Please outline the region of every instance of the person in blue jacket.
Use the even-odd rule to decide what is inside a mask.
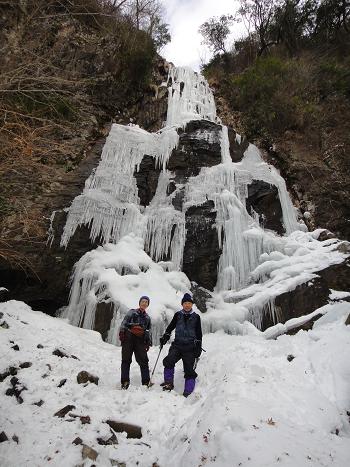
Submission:
[[[181,300],[182,308],[180,311],[176,312],[172,320],[166,329],[164,334],[159,341],[162,346],[168,341],[173,330],[175,330],[175,341],[171,344],[168,355],[163,359],[164,371],[164,381],[162,384],[163,390],[171,391],[174,387],[174,379],[175,365],[181,358],[183,362],[185,382],[183,395],[186,397],[192,393],[195,387],[195,381],[197,374],[194,368],[195,360],[200,357],[202,349],[202,338],[201,319],[199,315],[192,310],[193,300],[190,294],[186,293]]]

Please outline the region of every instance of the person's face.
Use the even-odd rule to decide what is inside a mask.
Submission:
[[[145,310],[147,308],[149,304],[147,300],[146,299],[142,299],[139,304],[139,308],[143,310]]]
[[[191,311],[193,303],[192,305],[192,302],[187,302],[189,301],[183,303],[183,309],[187,312]]]

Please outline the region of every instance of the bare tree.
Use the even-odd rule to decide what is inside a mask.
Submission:
[[[233,17],[230,15],[223,15],[219,18],[213,17],[211,18],[200,26],[199,32],[203,37],[202,43],[207,45],[212,50],[215,55],[221,52],[225,53],[226,51],[225,43],[230,32],[230,27],[233,21]]]
[[[277,42],[269,37],[269,31],[273,21],[276,8],[282,4],[282,0],[240,0],[240,7],[235,18],[236,21],[243,21],[246,27],[248,34],[254,32],[257,34],[259,41],[259,48],[258,55],[262,55],[270,46]]]

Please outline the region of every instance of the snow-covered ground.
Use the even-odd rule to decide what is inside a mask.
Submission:
[[[11,301],[0,305],[0,382],[0,431],[9,439],[0,443],[0,465],[4,467],[47,466],[104,466],[187,467],[212,466],[223,467],[320,466],[345,467],[350,465],[350,369],[349,361],[350,343],[350,326],[345,326],[345,320],[350,311],[350,303],[340,302],[328,306],[327,312],[309,332],[302,331],[294,336],[283,335],[275,340],[267,340],[262,333],[242,336],[231,336],[220,332],[204,335],[203,346],[206,350],[198,364],[199,375],[195,391],[187,400],[182,396],[183,378],[181,364],[177,368],[174,392],[164,394],[159,385],[162,380],[162,365],[160,360],[154,378],[155,385],[149,389],[140,385],[139,369],[133,362],[131,387],[126,392],[119,388],[120,348],[103,342],[97,332],[74,327],[63,321],[32,310],[22,302]],[[111,432],[106,420],[120,421],[139,425],[142,429],[142,439],[126,439],[126,433],[117,433],[118,445],[99,445],[96,438],[110,438]],[[83,446],[71,443],[77,437],[99,454],[96,460],[82,459]],[[100,383],[77,384],[77,375],[83,369],[98,377]],[[62,418],[53,415],[68,404],[75,406]],[[6,395],[16,382],[18,391],[25,387],[18,396],[23,402],[19,403],[15,395]],[[152,369],[160,348],[152,348],[149,354]],[[17,367],[17,374],[6,376],[6,368]],[[90,423],[81,423],[88,420],[70,415],[90,416]],[[57,348],[68,357],[52,355]],[[161,355],[166,355],[167,345]]]

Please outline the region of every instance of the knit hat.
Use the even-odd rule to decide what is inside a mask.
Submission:
[[[150,298],[147,296],[141,296],[139,300],[139,305],[141,301],[142,300],[144,299],[148,301],[148,304],[150,304]]]
[[[185,293],[181,301],[181,305],[182,304],[185,302],[189,302],[193,303],[193,301],[192,297],[189,293]]]

